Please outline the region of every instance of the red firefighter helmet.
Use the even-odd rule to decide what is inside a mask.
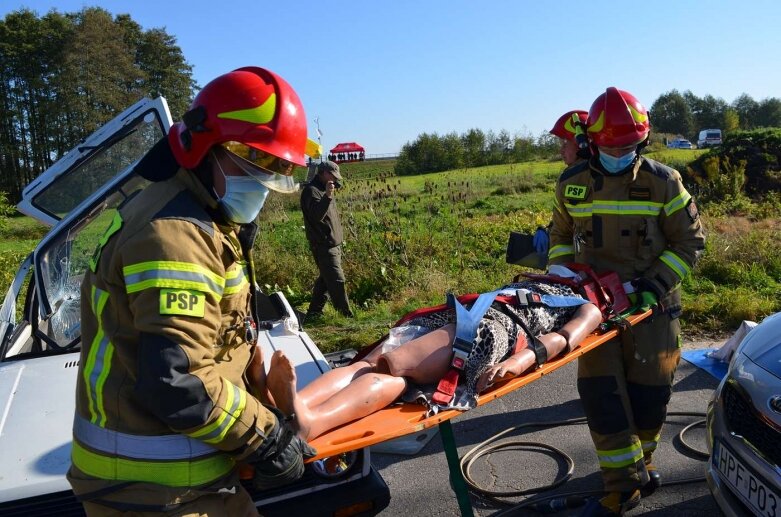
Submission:
[[[168,135],[169,143],[177,162],[184,168],[195,168],[214,145],[231,142],[234,147],[242,144],[263,154],[302,166],[306,165],[304,155],[307,138],[306,117],[298,95],[286,81],[271,71],[258,67],[244,67],[222,75],[209,82],[197,95],[182,121],[173,125]]]
[[[587,122],[589,139],[598,147],[615,148],[623,148],[639,144],[647,138],[650,130],[650,126],[648,114],[644,106],[630,93],[610,86],[606,91],[597,98],[592,105],[589,112]]]
[[[573,115],[577,115],[581,122],[585,124],[587,120],[588,113],[583,110],[572,110],[561,116],[556,122],[550,132],[550,133],[564,140],[574,140],[576,133],[576,129],[573,123]]]

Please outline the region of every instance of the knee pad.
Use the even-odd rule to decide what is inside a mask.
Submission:
[[[651,386],[632,383],[627,383],[627,390],[634,414],[634,420],[638,429],[655,429],[661,427],[666,416],[666,407],[671,397],[672,391],[671,386]]]
[[[593,432],[602,435],[614,434],[629,429],[629,422],[626,415],[616,379],[612,376],[599,376],[597,377],[578,378],[578,391],[586,414],[589,427]]]

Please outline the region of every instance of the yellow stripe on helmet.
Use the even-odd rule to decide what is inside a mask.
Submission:
[[[221,113],[217,114],[217,118],[237,120],[255,124],[266,124],[272,120],[276,111],[276,94],[271,94],[265,102],[257,107]]]
[[[587,129],[589,133],[598,133],[604,129],[605,119],[605,111],[603,110],[600,114],[596,122],[590,125]]]
[[[634,121],[638,123],[642,123],[647,122],[648,118],[647,114],[644,114],[636,110],[633,106],[629,105],[627,105]]]

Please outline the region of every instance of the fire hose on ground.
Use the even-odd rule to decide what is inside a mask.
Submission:
[[[529,422],[506,429],[490,437],[467,452],[460,460],[460,469],[470,491],[477,496],[507,508],[493,515],[493,517],[508,517],[523,509],[533,510],[542,513],[554,513],[582,506],[588,497],[600,495],[604,492],[598,490],[544,494],[565,484],[571,479],[574,472],[575,462],[567,453],[551,445],[540,442],[517,440],[498,441],[504,436],[528,428],[538,428],[542,429],[563,426],[578,425],[586,423],[585,417],[544,422]],[[488,489],[480,486],[471,476],[471,470],[479,458],[494,454],[506,449],[517,449],[528,448],[545,450],[563,459],[567,466],[566,472],[558,475],[554,481],[546,485],[520,490],[501,491]],[[685,426],[678,434],[679,445],[685,450],[684,455],[699,460],[707,460],[709,456],[707,452],[699,450],[687,443],[684,437],[688,431],[705,425],[705,413],[695,412],[670,412],[667,417],[680,417],[685,416],[702,418]],[[662,486],[688,484],[706,481],[704,476],[665,481]],[[509,502],[501,498],[514,497],[529,496],[519,503]]]

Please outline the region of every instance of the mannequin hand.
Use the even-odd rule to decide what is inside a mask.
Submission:
[[[513,356],[502,362],[495,364],[488,369],[479,377],[477,385],[477,392],[479,393],[490,387],[495,383],[517,377],[524,369],[519,361]]]

